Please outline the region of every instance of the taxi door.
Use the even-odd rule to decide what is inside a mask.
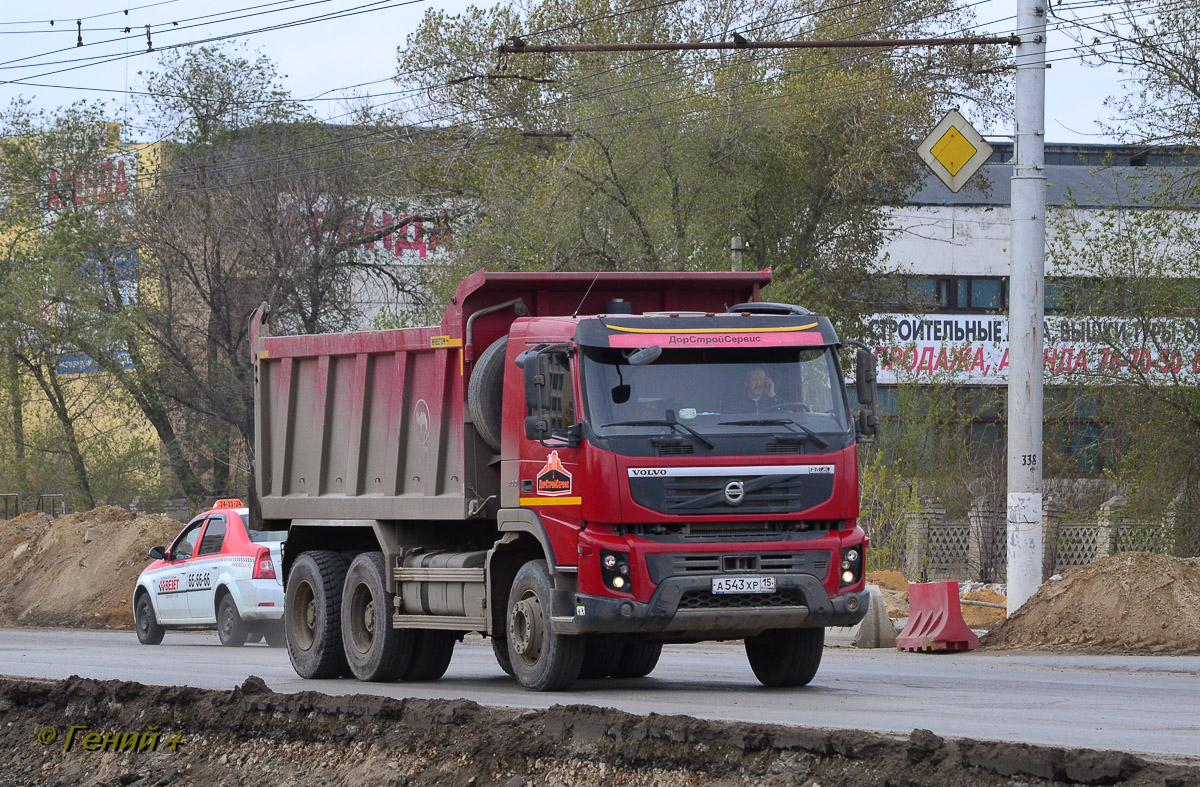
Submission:
[[[168,565],[157,573],[152,584],[158,615],[161,622],[185,623],[190,621],[187,580],[187,568],[194,554],[196,543],[205,520],[201,517],[191,523],[183,530],[172,544],[168,552]]]
[[[212,514],[208,518],[194,557],[190,562],[185,572],[185,579],[188,589],[187,597],[191,620],[197,623],[215,623],[214,588],[226,532],[226,514]]]

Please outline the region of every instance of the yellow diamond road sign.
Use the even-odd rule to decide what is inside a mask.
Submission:
[[[934,129],[918,149],[921,158],[952,192],[958,192],[988,159],[992,153],[992,148],[957,110],[951,110]]]

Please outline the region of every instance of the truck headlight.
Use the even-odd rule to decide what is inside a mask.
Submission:
[[[840,585],[844,587],[854,585],[861,581],[865,568],[865,545],[857,545],[856,546],[843,549],[840,567]]]
[[[630,577],[629,557],[627,553],[601,550],[600,554],[601,572],[602,578],[606,587],[624,593],[629,593]]]

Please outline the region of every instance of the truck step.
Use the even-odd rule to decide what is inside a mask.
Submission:
[[[401,582],[453,582],[484,583],[486,579],[484,568],[439,568],[417,567],[399,567],[394,569],[394,579]]]
[[[426,629],[472,631],[487,631],[486,617],[471,617],[428,615],[396,614],[393,617],[393,627],[400,629]]]

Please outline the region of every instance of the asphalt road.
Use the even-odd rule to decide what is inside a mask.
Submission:
[[[755,681],[739,643],[668,646],[655,672],[647,679],[580,682],[569,694],[526,692],[499,670],[487,642],[476,638],[459,645],[445,678],[424,684],[370,684],[349,680],[304,681],[293,672],[285,650],[256,645],[235,649],[221,647],[215,634],[169,632],[160,647],[140,646],[132,632],[0,629],[0,675],[60,679],[73,675],[165,685],[181,684],[213,689],[230,689],[255,674],[277,692],[315,690],[330,694],[378,694],[396,697],[463,698],[489,705],[535,708],[574,703],[613,707],[633,713],[685,714],[698,717],[906,733],[921,727],[941,735],[1106,749],[1200,758],[1200,657],[1098,656],[1022,653],[912,654],[889,650],[826,649],[822,668],[809,688],[768,690]]]

